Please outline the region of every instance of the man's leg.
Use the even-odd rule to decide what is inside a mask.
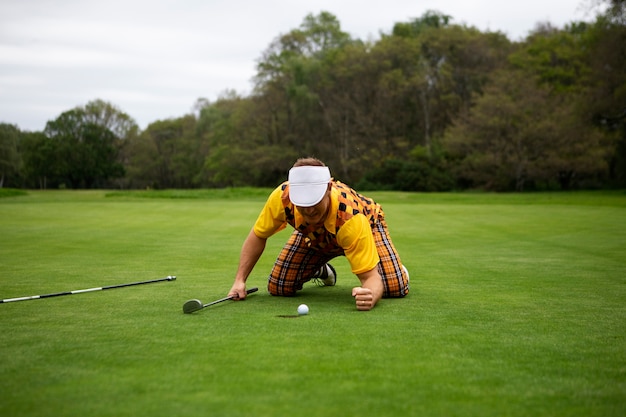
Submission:
[[[383,297],[403,297],[409,293],[409,280],[408,271],[403,266],[399,256],[390,238],[385,220],[381,218],[374,226],[372,230],[380,259],[378,269],[383,279],[384,289]]]
[[[310,249],[301,233],[294,231],[280,253],[275,263],[268,280],[268,290],[270,294],[284,296],[293,296],[297,291],[302,289],[303,284],[311,280],[314,274],[320,270],[321,266],[327,262],[328,258],[318,251]]]

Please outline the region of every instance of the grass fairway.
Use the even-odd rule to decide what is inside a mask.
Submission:
[[[625,416],[626,408],[626,193],[519,194],[450,194],[366,193],[383,204],[393,240],[411,274],[412,290],[407,299],[382,301],[372,312],[356,312],[350,292],[359,280],[350,274],[345,257],[334,262],[339,276],[337,287],[319,288],[310,284],[295,298],[270,297],[265,290],[266,277],[288,231],[273,237],[248,283],[262,289],[244,302],[225,302],[191,315],[182,315],[182,304],[191,297],[207,302],[224,297],[232,284],[240,247],[263,203],[265,192],[237,190],[216,192],[123,193],[52,191],[0,197],[0,299],[11,298],[177,276],[176,281],[0,305],[0,416],[470,416]],[[309,316],[287,318],[301,302],[310,305]]]

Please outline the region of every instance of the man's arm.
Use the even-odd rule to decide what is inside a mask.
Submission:
[[[371,310],[382,297],[384,289],[382,279],[376,267],[371,270],[357,275],[361,283],[361,287],[355,287],[352,291],[352,295],[355,299],[356,306],[358,310],[365,311]]]
[[[234,283],[227,296],[235,296],[235,299],[241,300],[246,298],[246,281],[251,272],[264,251],[267,239],[261,238],[256,235],[252,229],[243,244],[241,251],[239,264]]]

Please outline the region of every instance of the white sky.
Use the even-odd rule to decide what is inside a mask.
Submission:
[[[452,23],[474,26],[483,31],[502,31],[512,40],[521,40],[540,22],[549,22],[559,28],[573,21],[592,21],[594,16],[589,7],[591,0],[531,0],[512,2],[501,0],[315,0],[0,0],[0,122],[15,124],[22,130],[43,130],[47,121],[55,119],[63,112],[97,99],[108,101],[134,118],[142,129],[158,120],[180,117],[191,112],[195,101],[201,97],[214,101],[228,88],[242,95],[249,95],[257,61],[274,38],[300,26],[306,14],[328,11],[337,17],[343,30],[362,40],[377,40],[381,31],[389,34],[395,22],[405,22],[421,16],[428,10],[435,10],[454,17]]]

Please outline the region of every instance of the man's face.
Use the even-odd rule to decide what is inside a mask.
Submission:
[[[327,191],[324,197],[319,203],[313,206],[309,207],[302,207],[296,206],[296,208],[303,217],[306,223],[313,225],[323,223],[327,216],[330,203],[329,195]]]

